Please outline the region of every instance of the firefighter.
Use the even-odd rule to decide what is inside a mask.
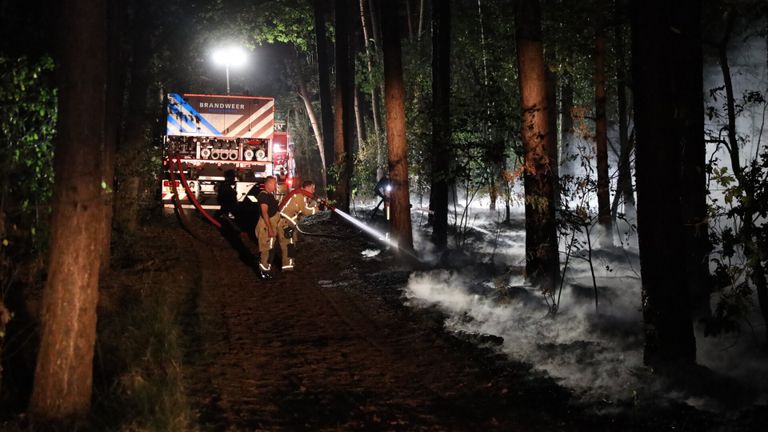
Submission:
[[[260,252],[259,265],[260,272],[259,275],[261,280],[269,280],[273,278],[270,273],[274,254],[274,245],[277,234],[277,224],[280,218],[278,211],[278,203],[274,195],[277,182],[275,176],[268,176],[264,184],[264,190],[259,193],[257,197],[257,201],[259,206],[260,217],[256,225],[256,235]]]
[[[381,199],[371,213],[370,220],[373,220],[380,206],[384,203],[384,209],[385,215],[388,220],[387,208],[389,205],[389,197],[392,187],[392,183],[386,175],[382,176],[374,187],[374,193]]]
[[[294,270],[294,258],[297,239],[297,225],[300,217],[305,216],[314,215],[318,209],[314,198],[315,188],[315,184],[308,180],[303,182],[302,187],[293,191],[283,199],[279,206],[280,218],[278,225],[278,233],[282,255],[282,271],[286,272]]]

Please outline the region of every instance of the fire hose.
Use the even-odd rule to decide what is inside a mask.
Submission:
[[[172,192],[173,190],[172,198],[175,207],[183,225],[189,230],[189,224],[183,207],[180,202],[178,195],[178,191],[176,183],[176,177],[168,159],[166,159],[166,163],[169,169],[169,173],[171,182]]]
[[[205,210],[200,204],[192,192],[187,182],[186,177],[183,171],[181,162],[180,158],[176,157],[173,159],[175,159],[181,183],[185,190],[189,199],[198,211],[213,225],[220,229],[221,229],[221,223],[208,214]],[[173,171],[171,168],[171,174]]]

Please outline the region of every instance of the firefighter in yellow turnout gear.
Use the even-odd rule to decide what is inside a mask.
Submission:
[[[256,225],[256,233],[260,255],[259,260],[260,277],[263,281],[272,279],[270,272],[274,254],[274,248],[278,230],[277,225],[281,217],[278,211],[279,206],[274,194],[276,187],[276,178],[272,176],[268,176],[264,185],[264,190],[259,193],[257,197],[260,217]]]
[[[295,249],[298,236],[298,232],[297,225],[301,216],[305,216],[314,215],[317,211],[317,204],[314,198],[315,186],[313,182],[309,181],[305,181],[300,189],[293,191],[280,203],[279,210],[279,220],[277,223],[277,232],[281,248],[282,256],[282,271],[292,271],[294,268]]]

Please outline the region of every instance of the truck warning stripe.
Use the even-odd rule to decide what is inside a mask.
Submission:
[[[272,118],[273,120],[274,112],[274,101],[268,101],[250,116],[244,116],[235,124],[230,127],[230,132],[226,135],[230,137],[239,136],[247,126],[251,130],[253,129],[252,124],[256,121],[262,121],[266,112],[267,119]]]
[[[185,100],[178,94],[174,93],[169,93],[168,95],[169,99],[174,99],[186,112],[188,114],[195,118],[199,119],[202,124],[207,128],[208,128],[212,135],[217,136],[222,136],[222,133],[219,131],[209,122]]]
[[[274,126],[274,117],[272,111],[268,116],[262,119],[247,132],[243,136],[247,138],[255,137],[256,138],[269,138],[273,130]]]

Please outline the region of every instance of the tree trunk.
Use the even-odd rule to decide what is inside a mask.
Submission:
[[[366,139],[364,120],[361,112],[359,92],[357,87],[353,90],[354,102],[354,111],[356,134],[355,146],[352,153],[353,161],[355,155],[364,147]]]
[[[570,155],[570,145],[573,135],[573,122],[572,111],[574,104],[574,90],[570,75],[566,73],[561,78],[562,87],[561,88],[561,131],[560,163],[566,163]]]
[[[413,27],[412,23],[411,0],[404,0],[406,8],[406,21],[408,32],[408,41],[413,43],[414,35]]]
[[[114,3],[108,3],[108,9],[110,24],[108,28],[109,62],[105,117],[105,135],[103,155],[103,180],[107,188],[104,203],[104,228],[100,272],[103,276],[109,269],[111,258],[112,220],[113,216],[115,181],[115,157],[121,134],[120,126],[124,109],[123,105],[126,75],[124,71],[127,59],[124,53],[125,40],[123,36],[127,23],[127,18],[124,7],[120,7]]]
[[[597,23],[595,31],[595,73],[594,77],[595,95],[596,130],[597,189],[598,207],[598,222],[606,230],[609,240],[611,237],[611,217],[610,186],[608,163],[607,128],[606,108],[605,77],[606,40],[602,23]],[[607,244],[613,243],[606,239]]]
[[[616,76],[618,115],[619,137],[620,149],[617,186],[617,192],[611,210],[613,219],[617,219],[619,197],[622,197],[625,207],[625,213],[630,212],[629,216],[633,218],[635,205],[630,158],[633,147],[629,137],[627,109],[628,105],[627,96],[625,48],[623,26],[615,25],[614,38],[616,58]],[[616,0],[617,16],[617,21],[621,18],[618,9],[620,0]]]
[[[398,9],[393,7],[383,7],[382,12],[382,36],[383,40],[386,119],[389,176],[393,186],[390,197],[391,213],[391,233],[400,246],[412,249],[413,245],[410,212],[406,131],[405,104],[405,92],[403,79],[401,49],[399,30]]]
[[[419,18],[418,23],[417,40],[420,41],[422,36],[423,28],[424,9],[425,5],[425,0],[419,0]]]
[[[525,193],[526,245],[526,273],[529,280],[539,285],[545,293],[553,292],[559,277],[559,262],[554,203],[554,178],[550,156],[555,140],[549,122],[547,89],[541,30],[541,13],[539,1],[517,0],[515,14],[518,63],[522,114],[522,138],[525,151],[524,184]]]
[[[326,19],[328,15],[328,0],[313,0],[314,12],[315,35],[317,48],[319,86],[321,109],[322,138],[324,155],[322,159],[324,161],[323,174],[325,178],[324,182],[327,184],[333,180],[330,177],[330,165],[334,160],[334,120],[330,84],[330,70],[329,45],[326,30]]]
[[[370,94],[371,100],[371,109],[374,129],[377,160],[377,182],[380,178],[379,171],[383,174],[384,160],[384,153],[382,148],[380,119],[379,106],[379,94],[376,90],[376,86],[372,86]],[[372,57],[376,53],[371,48],[370,39],[370,35],[368,31],[365,10],[365,0],[359,0],[359,6],[362,32],[363,30],[364,46],[366,54],[366,62],[369,78],[373,83],[373,68]]]
[[[141,172],[144,152],[147,146],[147,131],[149,124],[148,107],[149,89],[152,82],[149,76],[149,69],[152,55],[151,32],[147,27],[148,23],[139,20],[134,23],[134,31],[132,35],[131,52],[130,81],[128,87],[128,92],[125,124],[123,130],[123,137],[117,157],[118,179],[115,200],[115,220],[117,228],[121,231],[130,233],[135,231],[138,225],[140,205],[140,193],[142,186]],[[136,8],[141,8],[145,3],[138,0]]]
[[[556,73],[549,68],[546,69],[548,106],[549,122],[549,130],[553,131],[551,135],[552,143],[549,148],[550,168],[552,172],[553,184],[554,206],[557,210],[560,206],[559,162],[559,156],[557,138],[557,121],[558,115],[557,108],[557,94],[558,78]]]
[[[335,134],[334,147],[336,156],[335,165],[338,175],[334,196],[338,208],[344,211],[349,211],[350,206],[351,178],[353,162],[352,150],[354,139],[355,118],[354,107],[354,55],[351,51],[352,44],[350,27],[353,17],[352,13],[354,9],[352,0],[335,0],[336,44],[336,87]]]
[[[40,420],[64,421],[84,417],[89,411],[92,389],[92,371],[96,331],[99,272],[103,230],[95,229],[104,225],[104,192],[101,186],[103,172],[101,152],[104,141],[107,77],[107,39],[106,35],[107,9],[105,0],[72,0],[62,11],[60,73],[59,117],[55,151],[55,181],[51,226],[49,270],[42,300],[41,337],[29,410],[33,417]]]
[[[451,157],[450,99],[450,83],[451,79],[450,58],[451,45],[450,40],[450,1],[433,3],[432,14],[432,42],[433,46],[432,71],[432,87],[433,105],[432,128],[432,168],[430,198],[431,223],[433,228],[432,241],[438,248],[445,248],[447,244],[449,183],[451,183]]]
[[[632,3],[632,70],[635,106],[638,232],[641,264],[643,314],[645,326],[645,363],[656,368],[695,363],[696,350],[685,276],[686,269],[679,259],[685,256],[683,216],[680,199],[683,192],[681,173],[682,149],[687,132],[681,125],[699,123],[699,109],[702,102],[699,88],[699,98],[679,91],[691,77],[687,75],[693,69],[701,75],[701,65],[683,65],[688,56],[685,50],[700,50],[700,45],[687,43],[694,39],[686,15],[698,16],[699,8],[694,6],[695,2],[686,2],[686,7],[661,0]],[[703,129],[698,129],[698,141],[703,141]]]
[[[304,105],[315,139],[317,146],[322,167],[326,167],[324,145],[322,133],[309,93],[303,80],[299,79],[298,88],[298,94]],[[321,177],[322,190],[327,191],[326,177],[323,172],[320,177]]]

